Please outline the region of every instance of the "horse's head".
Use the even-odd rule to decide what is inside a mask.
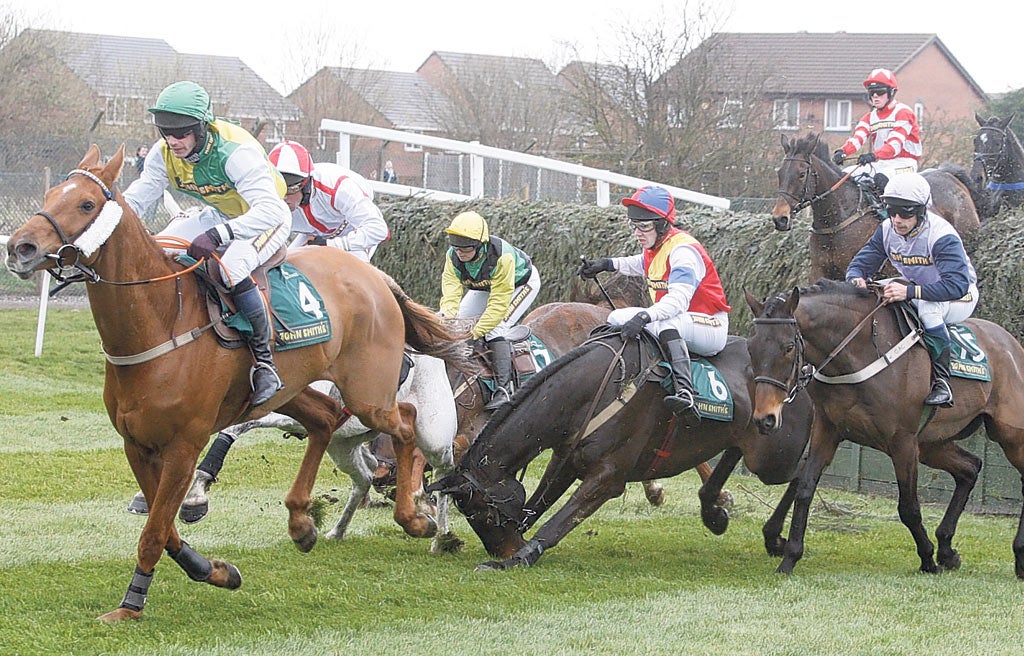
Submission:
[[[753,419],[759,430],[765,434],[772,434],[781,427],[783,408],[800,392],[803,361],[803,342],[794,314],[800,299],[799,288],[794,288],[790,293],[771,296],[762,303],[745,290],[745,298],[754,315],[752,333],[747,342],[754,382]]]
[[[780,136],[785,157],[777,170],[778,182],[778,197],[771,213],[776,230],[787,231],[792,228],[792,216],[809,205],[812,199],[832,182],[825,179],[839,177],[829,158],[827,143],[820,140],[820,135],[816,133],[809,133],[804,137],[791,140],[785,135]]]
[[[490,555],[504,559],[509,558],[525,544],[520,532],[524,517],[523,510],[526,498],[525,489],[513,476],[493,465],[478,467],[461,468],[430,485],[426,491],[450,495]]]
[[[114,184],[120,174],[124,159],[124,144],[106,164],[100,162],[100,152],[97,146],[91,146],[78,167],[69,174],[66,180],[46,191],[43,207],[9,238],[7,249],[6,267],[16,276],[27,280],[35,271],[76,264],[80,258],[89,259],[111,234],[121,217],[121,208],[114,198]]]
[[[1011,114],[1008,118],[1002,119],[996,116],[984,119],[976,113],[975,117],[979,127],[974,139],[974,156],[975,168],[982,167],[986,176],[992,176],[1004,166],[1004,161],[1008,153],[1008,149],[1012,141],[1012,134],[1009,130],[1009,125],[1016,114]]]

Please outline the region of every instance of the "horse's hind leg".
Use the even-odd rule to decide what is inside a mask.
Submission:
[[[728,529],[729,515],[728,509],[722,505],[722,496],[724,484],[742,457],[741,449],[735,447],[731,447],[723,453],[718,465],[706,477],[702,474],[704,482],[699,491],[698,495],[701,505],[701,518],[705,526],[715,535],[721,535]],[[706,467],[706,463],[701,463]]]
[[[317,529],[309,513],[311,506],[311,494],[322,459],[341,415],[341,405],[329,396],[308,387],[277,410],[299,421],[308,432],[305,452],[293,485],[285,497],[285,505],[289,512],[288,530],[290,536],[300,551],[307,552],[316,544]]]
[[[1007,408],[1005,418],[1002,412],[986,418],[985,425],[987,436],[1000,445],[1007,459],[1021,474],[1022,494],[1024,496],[1024,430],[1017,427],[1021,425],[1019,417],[1020,406],[1019,402],[1004,403],[1003,407]],[[1015,561],[1015,574],[1018,579],[1024,579],[1024,507],[1022,507],[1017,529],[1012,545]]]
[[[961,448],[955,443],[944,443],[934,448],[930,445],[920,445],[920,461],[930,467],[948,472],[954,478],[955,488],[943,517],[936,531],[937,547],[937,561],[939,566],[951,570],[958,569],[961,564],[960,556],[952,546],[952,542],[960,516],[965,508],[970,494],[976,483],[982,464],[981,459]]]
[[[934,559],[935,547],[924,528],[917,488],[918,474],[918,465],[920,454],[916,436],[908,434],[898,434],[893,437],[890,456],[892,460],[898,488],[898,497],[897,508],[900,519],[910,532],[916,546],[917,553],[921,561],[920,571],[927,573],[938,573],[940,569]]]

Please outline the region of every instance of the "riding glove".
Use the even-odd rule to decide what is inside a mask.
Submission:
[[[621,334],[626,339],[633,339],[639,336],[644,326],[651,322],[651,316],[645,311],[641,311],[621,326]]]
[[[220,234],[216,228],[211,228],[194,238],[187,250],[187,254],[196,260],[206,258],[220,246],[223,244]]]
[[[598,273],[606,271],[614,271],[614,265],[611,259],[607,258],[592,260],[584,260],[583,264],[578,268],[577,274],[586,279],[595,279]]]
[[[864,165],[872,163],[877,161],[877,156],[873,153],[864,153],[859,156],[857,160],[858,165]]]
[[[833,154],[832,159],[835,164],[842,167],[846,157],[845,152],[841,149],[836,149]]]

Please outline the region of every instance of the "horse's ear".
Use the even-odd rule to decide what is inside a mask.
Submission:
[[[1015,112],[1014,111],[1006,120],[1006,125],[1008,126],[1012,121],[1015,116]]]
[[[124,161],[125,149],[123,142],[120,147],[103,168],[98,175],[109,187],[113,186],[114,181],[120,176]]]
[[[976,111],[974,115],[979,126],[984,127],[986,123],[985,119],[983,119]]]
[[[747,303],[753,313],[755,318],[762,316],[764,309],[764,304],[748,291],[744,288],[744,295]]]
[[[795,286],[786,301],[785,307],[790,316],[795,316],[795,311],[799,303],[800,295],[799,288]]]
[[[87,151],[77,168],[83,170],[87,170],[97,165],[100,158],[100,150],[96,144],[92,144]]]
[[[789,140],[786,134],[781,134],[781,144],[784,152],[788,154],[789,150]]]

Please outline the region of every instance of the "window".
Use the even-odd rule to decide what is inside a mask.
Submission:
[[[669,127],[676,128],[682,128],[686,126],[686,120],[684,108],[678,105],[673,101],[668,101],[666,110],[667,112],[667,123]]]
[[[825,106],[825,114],[824,129],[838,131],[850,131],[852,128],[851,118],[852,104],[850,100],[827,100]]]
[[[267,143],[275,144],[283,142],[287,139],[285,131],[285,122],[278,120],[273,120],[271,127],[271,134],[266,139]]]
[[[726,129],[742,127],[740,112],[743,108],[743,104],[741,100],[726,99],[723,103],[719,120],[717,125],[718,129]]]
[[[128,115],[129,99],[116,96],[105,97],[104,123],[108,125],[128,125]]]
[[[775,100],[773,104],[772,117],[772,122],[774,129],[785,130],[795,130],[799,128],[799,100]]]
[[[920,127],[924,124],[924,106],[922,102],[919,101],[914,104],[914,110],[917,121]]]
[[[404,152],[422,152],[424,148],[420,145],[416,144],[404,143]],[[423,133],[415,130],[414,134],[421,134]]]

